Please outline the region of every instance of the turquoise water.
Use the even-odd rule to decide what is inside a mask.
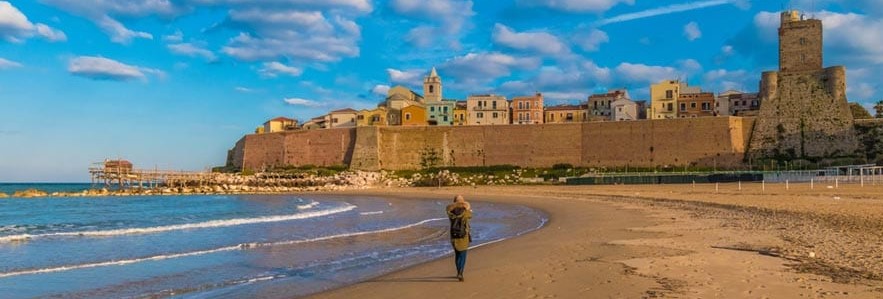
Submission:
[[[0,298],[58,297],[99,298],[142,297],[227,298],[291,298],[345,285],[450,254],[444,207],[449,201],[310,195],[210,196],[193,195],[189,196],[166,196],[72,198],[0,199]],[[535,210],[521,206],[474,202],[474,244],[483,244],[508,238],[539,228],[545,221],[545,215]]]

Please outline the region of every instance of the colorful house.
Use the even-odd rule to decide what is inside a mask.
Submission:
[[[427,118],[425,106],[420,104],[404,107],[401,111],[401,116],[402,126],[427,126]]]
[[[263,124],[264,128],[263,133],[269,133],[278,132],[297,129],[297,125],[298,121],[294,119],[283,117],[278,117],[267,121]]]
[[[508,100],[503,96],[489,94],[487,95],[472,95],[467,98],[467,123],[470,125],[498,125],[509,124],[509,111],[510,109]]]
[[[467,102],[465,101],[457,101],[454,110],[453,117],[454,117],[453,121],[453,125],[460,126],[467,125],[468,121]]]
[[[357,116],[357,126],[385,126],[389,123],[387,122],[388,114],[388,109],[382,106],[374,109],[364,109],[360,111]]]
[[[358,114],[357,110],[347,108],[333,111],[329,113],[330,119],[330,128],[339,128],[356,127],[356,119]]]
[[[545,123],[575,123],[586,122],[588,118],[588,105],[558,105],[545,108]]]
[[[512,112],[511,116],[513,124],[540,124],[544,123],[543,109],[544,103],[542,93],[536,93],[534,96],[514,97],[511,104]]]

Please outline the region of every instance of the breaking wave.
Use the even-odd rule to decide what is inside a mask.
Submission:
[[[137,234],[148,234],[182,230],[225,227],[252,224],[266,223],[296,220],[325,216],[350,211],[358,207],[350,204],[346,206],[324,210],[296,213],[297,214],[258,217],[254,218],[243,218],[220,220],[215,220],[203,222],[162,226],[141,228],[133,228],[106,230],[80,231],[50,233],[42,234],[20,234],[0,237],[0,243],[7,242],[23,241],[40,238],[71,237],[106,237]]]

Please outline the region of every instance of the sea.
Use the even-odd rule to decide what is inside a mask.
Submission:
[[[413,265],[450,256],[452,252],[448,237],[448,221],[443,210],[450,201],[442,200],[309,194],[305,195],[208,195],[120,197],[10,198],[0,199],[0,298],[60,297],[80,298],[289,298],[307,295],[371,279]],[[482,202],[473,201],[474,218],[472,223],[474,248],[501,241],[538,229],[546,223],[548,217],[540,211],[523,206]],[[46,186],[31,184],[26,188],[71,192],[84,185]],[[10,184],[0,184],[0,193],[11,189]],[[453,277],[455,271],[452,259],[449,274]]]

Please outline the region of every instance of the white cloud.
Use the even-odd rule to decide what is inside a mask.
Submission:
[[[572,12],[603,12],[621,3],[629,5],[633,5],[635,1],[633,0],[518,0],[517,2],[519,5],[531,7],[545,7],[557,10]]]
[[[684,34],[689,41],[693,41],[702,37],[702,33],[698,25],[695,21],[689,23],[684,26]]]
[[[286,98],[282,100],[287,104],[295,106],[300,106],[316,108],[316,107],[320,107],[324,106],[324,105],[315,101],[299,98]]]
[[[275,61],[273,62],[269,62],[263,63],[263,68],[260,69],[259,72],[262,76],[272,78],[276,77],[280,75],[286,75],[294,77],[300,76],[303,72],[303,70],[299,68],[290,66]]]
[[[28,38],[35,36],[41,37],[51,42],[62,41],[67,41],[66,33],[41,23],[34,24],[30,22],[26,16],[9,2],[5,1],[0,1],[0,38],[13,42],[20,42]]]
[[[118,61],[102,57],[88,56],[79,56],[69,61],[68,70],[71,74],[97,80],[102,80],[125,81],[136,79],[146,79],[146,74],[151,74],[159,77],[163,77],[165,73],[156,69],[142,67],[125,64]]]
[[[723,92],[729,90],[736,90],[746,92],[757,92],[757,88],[756,84],[759,79],[759,74],[750,73],[744,70],[737,70],[733,71],[724,69],[718,69],[706,72],[702,77],[703,81],[702,87],[713,92]]]
[[[257,91],[255,90],[250,88],[239,86],[238,86],[233,89],[236,91],[242,93],[252,93]]]
[[[179,43],[183,41],[183,33],[181,30],[177,30],[172,34],[163,36],[163,40],[167,42],[175,43]]]
[[[561,54],[569,52],[569,47],[562,42],[559,38],[549,33],[540,31],[532,32],[515,32],[510,27],[497,23],[494,27],[492,35],[494,43],[515,49],[546,54]]]
[[[598,29],[593,28],[589,30],[583,30],[579,31],[574,35],[573,39],[574,43],[581,47],[583,50],[592,52],[599,50],[601,44],[609,42],[609,37],[607,33],[603,31]]]
[[[745,8],[747,4],[746,0],[710,0],[706,1],[701,1],[678,4],[674,4],[662,7],[631,13],[624,14],[600,20],[595,24],[598,26],[623,22],[646,18],[663,15],[699,9],[716,6],[731,4],[741,8]]]
[[[535,57],[518,57],[500,53],[494,52],[490,53],[471,53],[453,58],[447,61],[438,68],[443,72],[450,75],[461,84],[474,85],[480,84],[492,81],[502,77],[509,76],[515,69],[531,69],[539,67],[541,60]]]
[[[335,15],[328,19],[321,13],[298,12],[294,11],[277,12],[265,11],[250,11],[239,15],[235,13],[230,14],[238,17],[233,22],[250,29],[254,33],[241,33],[233,38],[229,42],[222,50],[226,54],[238,59],[248,61],[261,61],[276,60],[282,58],[312,61],[329,62],[337,61],[345,57],[356,57],[360,53],[358,43],[361,37],[360,27],[354,22],[346,17]],[[262,12],[271,17],[264,19],[258,18]]]
[[[51,5],[75,15],[87,18],[97,25],[100,29],[110,36],[112,41],[118,43],[126,44],[130,42],[135,38],[152,39],[153,35],[147,32],[135,31],[127,28],[111,15],[133,16],[131,17],[152,15],[153,14],[170,17],[180,12],[184,9],[177,7],[169,0],[152,0],[148,1],[136,0],[95,0],[91,1],[69,0],[42,0],[47,4]]]
[[[215,61],[217,58],[213,52],[193,43],[182,43],[178,44],[173,44],[167,45],[168,49],[173,53],[180,55],[188,56],[193,57],[201,57],[209,61]]]
[[[396,84],[400,84],[408,86],[415,86],[421,84],[424,75],[427,71],[420,69],[400,70],[389,68],[385,71],[387,71],[391,83]]]
[[[373,87],[371,91],[375,94],[384,96],[388,94],[388,92],[391,87],[388,85],[382,85],[378,84]]]
[[[389,3],[393,11],[398,14],[419,22],[417,26],[409,30],[405,39],[417,47],[426,48],[434,46],[442,46],[455,49],[459,48],[459,37],[469,20],[475,13],[473,9],[473,2],[469,0],[393,0]]]
[[[459,32],[462,27],[465,20],[475,14],[472,9],[473,3],[471,0],[464,1],[460,0],[392,0],[390,4],[395,12],[401,15],[405,16],[443,24],[447,27],[448,32],[454,33]]]
[[[624,62],[618,65],[615,69],[615,74],[616,80],[622,81],[626,83],[637,84],[649,84],[658,82],[663,80],[667,80],[679,78],[684,79],[701,70],[701,65],[696,61],[692,59],[678,61],[679,68],[667,66],[655,66],[643,64],[639,64]]]
[[[22,63],[21,65],[20,63],[13,61],[2,58],[0,58],[0,70],[7,69],[22,67]]]

